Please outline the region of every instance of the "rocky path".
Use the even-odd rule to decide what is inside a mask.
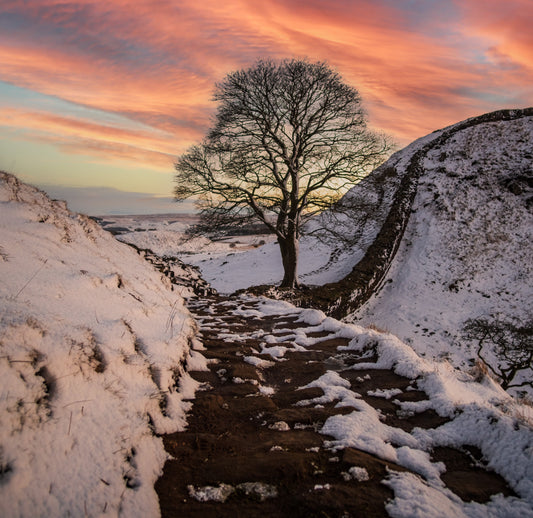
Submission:
[[[406,437],[416,427],[420,429],[436,428],[448,421],[430,408],[416,412],[405,412],[403,404],[426,401],[427,397],[414,380],[370,365],[378,359],[371,347],[359,352],[341,350],[350,340],[306,322],[298,308],[264,311],[262,299],[210,297],[190,300],[190,310],[198,319],[209,370],[193,372],[193,377],[202,384],[189,415],[187,430],[164,437],[166,449],[172,456],[156,486],[163,517],[323,517],[388,516],[387,506],[396,495],[386,481],[394,474],[408,471],[409,462],[396,463],[369,452],[372,448],[339,447],[333,437],[320,433],[326,421],[333,416],[344,416],[358,412],[362,416],[372,412],[386,425],[391,437]],[[440,467],[441,480],[436,482],[464,501],[487,502],[494,493],[512,494],[504,480],[484,467],[481,452],[474,447],[459,448],[437,447],[431,453],[431,462]],[[354,408],[341,393],[350,390],[359,397]],[[367,431],[371,443],[375,428]],[[370,410],[361,413],[361,404]],[[423,516],[418,509],[412,516]]]

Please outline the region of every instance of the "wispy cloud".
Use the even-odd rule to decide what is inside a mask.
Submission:
[[[531,28],[533,21],[533,4],[528,0],[514,0],[510,2],[501,2],[497,0],[470,0],[464,3],[458,2],[461,7],[463,29],[486,39],[488,43],[487,48],[487,56],[492,59],[496,66],[506,70],[510,67],[522,73],[515,75],[516,81],[533,78],[533,32]]]
[[[34,139],[53,144],[75,153],[94,154],[103,158],[115,158],[128,159],[155,166],[159,165],[167,170],[171,166],[175,147],[174,135],[148,128],[143,130],[128,129],[47,112],[33,111],[27,111],[14,108],[3,108],[2,113],[9,127],[24,130],[28,139]]]
[[[68,152],[94,155],[99,159],[139,161],[159,167],[204,135],[214,109],[211,99],[214,84],[232,70],[246,66],[261,57],[307,57],[313,60],[326,60],[338,69],[345,79],[360,89],[369,111],[372,125],[394,135],[401,144],[458,120],[490,110],[531,103],[533,96],[533,34],[529,28],[533,15],[531,0],[456,0],[448,2],[413,0],[234,0],[179,0],[82,0],[74,2],[55,0],[3,0],[0,18],[0,80],[93,112],[72,114],[51,101],[48,106],[18,105],[15,96],[9,106],[0,106],[3,128],[26,129],[25,138],[46,140]]]

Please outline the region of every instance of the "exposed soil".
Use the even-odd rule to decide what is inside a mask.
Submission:
[[[362,361],[373,361],[371,350],[359,357],[353,353],[339,352],[338,347],[346,344],[348,340],[310,331],[306,334],[321,341],[303,351],[286,351],[283,361],[273,362],[271,356],[258,354],[260,342],[265,342],[267,334],[287,338],[287,346],[292,348],[291,329],[305,331],[309,326],[296,320],[298,315],[243,316],[234,312],[257,308],[254,301],[235,298],[212,297],[192,300],[189,307],[199,320],[202,340],[206,350],[201,353],[210,361],[208,372],[192,372],[193,377],[203,383],[189,414],[187,431],[164,436],[165,447],[173,458],[166,463],[163,475],[156,485],[163,517],[324,517],[387,516],[386,503],[394,497],[393,491],[381,483],[392,471],[407,471],[402,467],[357,449],[330,450],[324,442],[331,438],[318,433],[324,423],[331,415],[354,412],[352,407],[335,408],[335,404],[297,406],[297,402],[321,396],[323,392],[318,388],[300,389],[329,370],[337,371],[367,403],[380,411],[385,424],[408,431],[415,427],[426,428],[437,427],[447,421],[431,410],[412,415],[401,415],[396,401],[424,401],[427,395],[415,387],[413,381],[386,370],[350,370],[350,366]],[[465,446],[462,451],[441,447],[432,452],[432,460],[443,462],[448,469],[442,476],[443,483],[465,501],[485,502],[495,493],[512,494],[504,479],[485,468],[479,451]],[[348,475],[353,466],[367,469],[369,479],[358,481]],[[388,399],[367,394],[378,389],[397,389],[394,398]],[[249,354],[271,362],[258,368],[242,359]],[[213,500],[210,488],[217,488],[221,501]],[[266,392],[264,386],[275,390]]]

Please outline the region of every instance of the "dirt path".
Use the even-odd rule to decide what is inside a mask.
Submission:
[[[421,401],[427,398],[412,380],[397,375],[390,371],[350,369],[355,363],[373,361],[367,355],[363,358],[351,352],[339,352],[337,348],[348,343],[347,339],[333,337],[326,332],[314,332],[312,327],[300,321],[297,308],[293,314],[262,315],[257,312],[260,300],[213,297],[191,300],[189,309],[198,319],[210,370],[193,372],[193,377],[204,384],[204,389],[198,392],[189,416],[187,430],[164,437],[165,447],[174,459],[167,462],[163,475],[156,485],[163,517],[323,517],[388,516],[384,505],[394,497],[393,491],[381,482],[393,471],[406,471],[405,468],[354,448],[332,449],[326,442],[332,438],[319,433],[325,421],[333,415],[354,412],[352,407],[336,407],[336,403],[298,403],[324,395],[323,389],[316,387],[300,389],[329,371],[337,372],[370,405],[380,411],[382,422],[409,432],[415,427],[426,428],[439,426],[447,420],[430,410],[412,415],[401,415],[396,401]],[[432,452],[432,460],[446,463],[446,471],[442,476],[444,484],[465,501],[485,502],[495,493],[513,494],[502,478],[483,468],[479,451],[466,447],[461,450],[438,448]],[[294,332],[317,342],[306,348],[295,346]],[[376,389],[387,391],[394,389],[394,398],[378,397]]]

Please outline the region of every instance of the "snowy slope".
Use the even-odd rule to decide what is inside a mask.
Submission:
[[[465,340],[463,330],[468,319],[483,319],[487,322],[510,322],[517,326],[530,326],[533,315],[533,115],[515,120],[488,122],[453,132],[451,137],[429,149],[422,161],[423,169],[410,217],[400,248],[380,291],[365,305],[349,317],[365,325],[373,324],[394,333],[423,355],[450,357],[454,364],[465,366],[477,360],[477,340]],[[482,352],[486,361],[497,370],[502,361],[488,343]],[[518,373],[513,384],[518,385],[533,378],[532,369],[526,369]]]
[[[332,228],[346,239],[341,241],[333,237],[327,244],[308,236],[301,239],[300,278],[307,285],[340,284],[321,287],[314,291],[320,296],[329,290],[334,303],[337,292],[345,292],[335,309],[349,320],[389,330],[420,352],[435,357],[449,357],[454,365],[468,367],[482,355],[484,361],[497,373],[508,366],[487,342],[479,352],[477,340],[465,340],[464,333],[465,324],[471,319],[517,327],[532,326],[533,244],[532,189],[533,175],[533,109],[496,112],[467,120],[429,134],[399,151],[346,195],[343,202],[354,207],[338,217],[326,214],[314,222],[314,226]],[[205,278],[224,294],[254,285],[279,283],[283,272],[276,242],[242,253],[189,256],[186,260],[199,266]],[[533,379],[531,369],[519,371],[510,384],[516,386]],[[354,311],[353,307],[365,302],[372,292],[377,292],[361,309]]]
[[[300,241],[300,253],[298,269],[300,281],[305,284],[318,286],[342,280],[363,257],[384,223],[401,182],[414,155],[441,135],[442,131],[433,133],[416,141],[392,155],[390,159],[348,192],[343,199],[345,207],[341,214],[326,213],[312,221]],[[237,290],[263,284],[279,285],[283,276],[282,264],[278,243],[272,242],[252,250],[227,250],[208,248],[195,255],[191,248],[183,248],[184,256],[179,255],[184,245],[175,245],[174,252],[184,260],[199,267],[205,280],[222,293],[231,293]],[[140,233],[128,234],[126,239],[137,244],[150,237]]]
[[[157,516],[160,510],[153,486],[167,457],[160,439],[153,434],[171,432],[184,427],[186,408],[196,384],[185,371],[187,362],[201,368],[200,355],[191,349],[196,328],[178,293],[172,290],[170,283],[129,247],[118,242],[89,218],[71,213],[63,203],[50,201],[44,193],[19,182],[14,176],[0,172],[0,414],[0,516]]]

